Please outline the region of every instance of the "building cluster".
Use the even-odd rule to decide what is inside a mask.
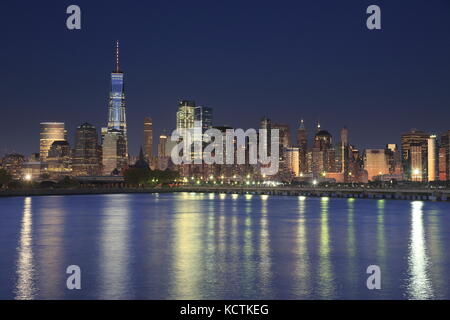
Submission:
[[[111,89],[109,99],[107,127],[101,128],[100,135],[95,126],[88,123],[80,124],[76,129],[74,145],[69,144],[65,124],[61,122],[42,122],[40,132],[40,152],[27,157],[14,153],[5,155],[0,161],[0,168],[5,169],[15,180],[41,180],[50,179],[57,180],[65,176],[82,177],[102,177],[121,176],[128,167],[145,167],[161,170],[171,169],[178,171],[185,181],[218,180],[229,182],[264,180],[291,182],[296,181],[307,181],[311,182],[332,181],[342,183],[366,183],[370,181],[408,181],[425,182],[450,180],[450,130],[438,136],[418,130],[413,130],[402,135],[400,150],[396,144],[387,144],[384,149],[367,149],[361,152],[349,142],[349,130],[344,127],[336,144],[333,140],[332,135],[318,124],[314,133],[311,137],[302,119],[293,140],[289,125],[277,123],[266,117],[261,118],[259,128],[268,130],[279,129],[279,169],[276,175],[269,177],[261,176],[259,166],[246,162],[241,164],[207,164],[203,160],[199,163],[174,165],[171,160],[171,154],[174,147],[179,141],[171,141],[171,131],[163,131],[159,136],[156,155],[154,154],[153,123],[152,118],[146,116],[143,120],[143,147],[139,156],[129,157],[124,84],[124,74],[119,67],[119,43],[116,42],[116,67],[111,74]],[[201,136],[209,129],[216,128],[225,135],[230,126],[213,126],[213,108],[198,106],[194,101],[180,100],[176,113],[176,130],[181,133],[190,130],[194,131],[193,144],[200,143],[201,149],[192,148],[193,159],[203,156],[197,152],[205,147]],[[235,148],[243,147],[248,161],[248,144],[240,145],[235,143]],[[266,147],[271,152],[269,143]]]

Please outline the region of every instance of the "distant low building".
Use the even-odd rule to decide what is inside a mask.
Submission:
[[[13,179],[18,180],[22,179],[22,173],[23,165],[25,161],[25,157],[23,155],[16,153],[10,153],[12,154],[7,154],[2,158],[1,167],[5,170],[11,175]]]

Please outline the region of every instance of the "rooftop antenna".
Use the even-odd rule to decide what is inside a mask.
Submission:
[[[116,72],[119,72],[120,71],[119,62],[119,40],[117,40],[116,43]]]

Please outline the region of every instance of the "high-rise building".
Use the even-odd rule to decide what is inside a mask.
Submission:
[[[101,151],[98,144],[98,134],[95,126],[88,123],[85,123],[77,127],[75,138],[75,146],[73,154],[73,159],[72,163],[73,175],[78,176],[92,176],[99,175],[100,173]]]
[[[41,122],[40,143],[40,161],[45,162],[47,158],[49,150],[54,141],[67,141],[67,133],[64,123],[60,122]]]
[[[436,158],[437,153],[436,146],[436,137],[437,136],[433,135],[429,137],[428,142],[428,180],[429,182],[438,180],[436,178],[436,171],[437,173],[436,164],[437,163]]]
[[[118,130],[112,129],[107,132],[103,140],[102,153],[103,175],[110,175],[119,173],[127,167],[128,162],[128,158],[124,156],[126,149],[126,144],[124,136],[122,132]]]
[[[348,174],[350,156],[349,139],[349,133],[348,129],[345,127],[341,130],[340,135],[340,142],[337,144],[336,149],[336,171],[342,173],[344,181],[346,181],[346,178]]]
[[[50,178],[57,179],[61,177],[71,175],[72,173],[72,166],[71,149],[69,143],[66,141],[55,141],[50,147],[46,161],[48,166],[47,168],[47,172],[50,176]]]
[[[335,161],[335,150],[332,144],[332,135],[328,131],[324,130],[319,130],[314,138],[314,143],[312,151],[312,172],[314,177],[324,176],[328,173],[336,172]],[[320,128],[320,123],[317,127]]]
[[[300,175],[300,165],[299,161],[300,157],[300,149],[297,147],[290,147],[285,149],[286,161],[287,167],[291,173],[294,177],[299,177]]]
[[[403,175],[403,169],[402,165],[401,154],[399,150],[398,149],[397,144],[387,144],[385,151],[387,156],[390,174],[393,175],[400,177]]]
[[[304,174],[307,173],[308,169],[307,162],[308,142],[307,131],[304,124],[304,120],[302,118],[298,129],[297,130],[297,145],[299,148],[299,156],[300,168],[300,172]]]
[[[194,128],[195,116],[195,109],[196,109],[194,101],[182,100],[178,102],[178,109],[176,115],[176,129],[181,133],[185,130],[189,130]]]
[[[402,155],[403,169],[406,179],[414,181],[427,181],[428,177],[427,169],[428,159],[428,140],[431,135],[425,132],[416,130],[413,130],[407,133],[406,133],[401,136],[401,145]],[[420,155],[421,159],[416,158]],[[414,159],[413,156],[413,148],[414,150]]]
[[[111,89],[109,101],[109,108],[108,125],[106,129],[102,129],[102,157],[103,173],[109,175],[118,171],[121,172],[128,164],[128,142],[127,131],[126,112],[124,86],[124,73],[121,71],[119,63],[119,43],[117,40],[116,45],[116,54],[115,69],[111,74]]]
[[[159,138],[158,149],[158,158],[166,157],[167,153],[166,152],[166,143],[168,140],[168,138],[166,134],[161,134]]]
[[[442,173],[446,172],[445,173],[445,178],[444,175],[441,177],[446,179],[439,179],[442,180],[450,180],[450,130],[448,130],[448,131],[442,134],[441,137],[441,145],[440,147],[444,149],[442,157],[440,157],[440,168],[441,166],[443,170]]]
[[[115,130],[119,131],[123,134],[126,146],[126,155],[128,155],[127,125],[126,118],[125,92],[124,89],[124,73],[120,70],[119,59],[119,40],[116,43],[116,61],[115,70],[111,74],[111,88],[109,100],[109,109],[108,126],[108,130]]]
[[[384,149],[368,149],[365,151],[364,162],[364,168],[368,173],[368,179],[371,181],[376,180],[376,177],[379,176],[390,174],[387,156]]]
[[[152,157],[153,151],[152,153],[153,145],[153,127],[152,120],[149,116],[144,119],[144,151],[143,149],[144,154],[144,158],[149,164],[152,163]]]
[[[200,126],[202,130],[202,133],[211,128],[212,128],[212,121],[213,117],[212,112],[212,108],[208,107],[198,106],[199,107],[195,107],[194,114],[194,119],[198,126]],[[191,104],[195,105],[195,102]]]
[[[424,156],[423,145],[419,143],[410,143],[409,159],[409,163],[411,170],[411,176],[410,181],[420,182],[425,181],[423,172],[426,171],[427,157]]]
[[[439,150],[439,179],[440,181],[444,181],[448,180],[447,171],[448,162],[447,151],[445,147],[440,147]]]
[[[262,147],[265,154],[270,155],[271,153],[271,137],[272,123],[270,119],[264,116],[261,120],[260,124],[260,128],[264,130],[266,130],[265,139],[265,143]],[[263,137],[259,136],[259,141],[258,143],[262,144],[262,138]]]

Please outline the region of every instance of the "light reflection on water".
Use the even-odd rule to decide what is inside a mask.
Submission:
[[[35,273],[32,246],[32,199],[28,197],[24,199],[22,223],[21,224],[20,237],[18,249],[18,257],[16,270],[17,272],[17,282],[15,299],[20,300],[29,300],[34,298],[35,294]]]
[[[420,201],[416,201],[412,203],[411,238],[409,246],[408,267],[409,279],[407,289],[408,298],[413,299],[433,299],[433,293],[429,276],[429,268],[430,262],[427,253],[427,249],[425,243],[425,239],[423,221],[423,209],[424,203]]]
[[[152,299],[311,299],[413,299],[450,298],[447,272],[450,260],[446,245],[449,241],[450,221],[445,215],[449,212],[447,203],[292,197],[181,193],[180,194],[80,196],[62,197],[35,197],[1,199],[0,234],[6,230],[16,230],[16,243],[12,248],[7,239],[0,237],[0,246],[6,254],[0,261],[0,268],[16,276],[8,280],[1,279],[0,286],[11,290],[0,292],[0,299],[124,299],[129,298]],[[65,287],[65,267],[75,263],[82,267],[82,291],[70,293]],[[365,286],[367,265],[378,264],[382,271],[382,291],[369,291]]]

